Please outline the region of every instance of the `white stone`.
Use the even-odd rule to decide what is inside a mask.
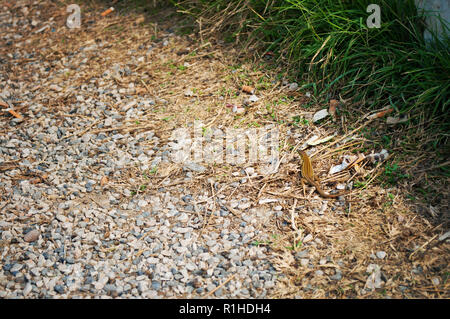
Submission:
[[[32,286],[30,282],[28,282],[25,286],[24,290],[23,291],[23,295],[26,296],[31,292],[32,288]]]
[[[238,209],[243,210],[244,210],[250,207],[251,206],[251,202],[242,202],[244,203],[240,203],[238,206]]]
[[[130,102],[125,105],[121,108],[121,111],[126,112],[136,105],[138,103],[136,102],[138,101],[134,100]]]
[[[16,272],[22,269],[23,265],[22,264],[18,264],[16,263],[10,270],[10,272]]]
[[[303,239],[303,243],[306,243],[312,240],[313,238],[314,237],[310,234],[306,235]]]
[[[148,204],[148,202],[144,200],[139,200],[138,205],[138,206],[142,208],[143,207],[147,206]]]
[[[56,215],[56,219],[61,222],[63,223],[67,222],[67,217],[61,214],[57,214],[59,215]]]
[[[187,214],[185,213],[181,213],[180,216],[178,216],[177,220],[184,223],[185,222],[189,221],[187,220],[189,219]]]
[[[378,251],[377,253],[376,251],[376,256],[380,259],[384,259],[386,256],[386,252],[382,251]]]
[[[327,109],[323,109],[315,113],[313,117],[313,121],[314,123],[328,116],[329,114]]]
[[[112,125],[113,119],[110,117],[109,117],[105,119],[104,124],[105,127],[110,127]]]
[[[264,199],[260,199],[258,203],[260,204],[260,205],[269,203],[278,202],[278,199],[270,198],[266,198]]]
[[[288,88],[290,91],[294,91],[298,89],[298,84],[295,82],[291,83],[290,83],[288,87]]]

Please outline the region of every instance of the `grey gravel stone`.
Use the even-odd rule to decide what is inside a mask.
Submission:
[[[152,281],[151,286],[151,288],[157,291],[160,290],[161,286],[161,283],[158,281]]]
[[[185,178],[195,179],[208,170],[204,162],[186,162],[178,165],[185,171],[174,171],[161,180],[159,174],[170,164],[176,142],[158,137],[161,127],[140,129],[138,122],[154,121],[157,107],[171,108],[172,101],[165,96],[150,96],[149,92],[137,93],[138,83],[131,79],[137,76],[149,84],[149,75],[136,72],[149,57],[133,43],[123,52],[127,63],[110,60],[107,44],[101,41],[75,43],[69,51],[55,57],[45,50],[50,47],[58,51],[59,45],[46,43],[48,37],[41,36],[44,59],[40,59],[32,52],[26,52],[33,40],[35,27],[40,28],[40,16],[46,5],[46,1],[17,4],[14,10],[6,6],[1,13],[0,29],[6,43],[12,41],[6,48],[0,64],[19,69],[30,79],[24,82],[19,78],[10,79],[0,72],[0,95],[8,101],[21,101],[27,122],[0,121],[3,134],[0,139],[0,162],[14,164],[13,168],[0,172],[0,187],[11,201],[2,201],[2,214],[0,222],[0,238],[5,245],[0,258],[0,298],[116,298],[175,298],[185,295],[196,298],[214,289],[233,274],[239,274],[228,284],[214,292],[213,298],[240,298],[264,296],[275,286],[277,270],[271,267],[268,248],[248,245],[260,235],[261,216],[252,213],[258,204],[238,190],[233,199],[220,189],[226,185],[212,177],[207,182],[217,192],[215,198],[201,188],[190,187]],[[250,184],[259,168],[246,167],[244,171],[238,167],[238,177],[231,187],[243,187],[237,180]],[[160,32],[170,51],[173,42],[182,40]],[[92,58],[104,66],[97,75],[92,73]],[[61,32],[66,27],[50,22],[49,32]],[[242,219],[229,211],[229,207],[245,210]],[[57,113],[48,101],[67,101],[59,105]],[[151,54],[160,54],[161,45],[154,44]],[[34,176],[46,176],[44,180],[34,183]],[[83,78],[90,73],[87,81],[78,81],[79,75]],[[17,63],[31,54],[29,62]],[[15,13],[27,9],[27,14]]]
[[[111,284],[108,284],[104,286],[104,290],[108,293],[113,293],[117,291],[117,287],[115,285]]]
[[[223,289],[221,288],[220,288],[214,292],[215,297],[222,297],[223,293]]]
[[[377,258],[382,259],[384,259],[386,257],[386,253],[383,251],[377,251],[376,254]]]
[[[184,195],[182,198],[183,201],[187,203],[191,201],[192,200],[192,196],[190,195]]]
[[[64,294],[65,291],[63,286],[61,285],[55,285],[54,288],[55,291],[60,294]]]
[[[304,267],[308,266],[309,264],[309,259],[305,258],[301,258],[300,260],[300,264]]]
[[[330,277],[333,281],[334,280],[338,281],[342,279],[342,274],[340,270],[336,269],[335,274]]]
[[[206,171],[206,168],[203,166],[197,163],[193,162],[188,162],[184,164],[183,169],[188,170],[194,171],[195,172],[202,173]]]
[[[432,284],[436,286],[438,286],[440,283],[440,279],[437,277],[435,277],[431,279]]]
[[[294,83],[290,83],[288,86],[288,88],[290,91],[294,91],[298,88],[298,84],[296,82],[292,82]]]
[[[30,282],[28,282],[25,286],[24,290],[23,291],[23,296],[25,297],[31,292],[32,288],[32,286]]]
[[[295,258],[297,259],[306,258],[308,255],[308,250],[302,250],[304,251],[300,251],[295,254]]]
[[[23,265],[18,263],[15,264],[8,270],[12,273],[17,272],[23,268]]]

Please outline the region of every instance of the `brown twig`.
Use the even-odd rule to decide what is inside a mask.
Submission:
[[[226,280],[221,284],[209,292],[205,295],[204,294],[203,298],[207,298],[208,297],[214,293],[219,289],[229,282],[230,281],[235,277],[236,273],[235,273],[232,275]]]

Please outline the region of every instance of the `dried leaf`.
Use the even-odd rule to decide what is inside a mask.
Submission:
[[[108,183],[108,179],[107,176],[103,176],[100,181],[100,186],[102,186],[102,187],[106,185]]]
[[[240,107],[238,108],[237,108],[235,112],[239,114],[241,114],[245,112],[245,108]]]
[[[254,88],[250,86],[245,85],[242,87],[242,91],[249,94],[253,94],[255,91],[255,89]]]
[[[29,180],[30,184],[37,184],[41,183],[42,180],[40,179],[42,178],[36,177],[34,178],[33,178]]]
[[[306,146],[307,145],[313,145],[314,141],[316,141],[319,137],[316,135],[314,135],[306,141],[304,145]]]
[[[135,23],[138,25],[145,22],[145,17],[143,15],[139,16],[136,20]]]
[[[443,241],[450,237],[450,231],[448,231],[442,235],[438,238],[439,241]]]
[[[372,114],[369,116],[366,117],[369,119],[380,118],[390,113],[395,109],[391,108],[388,108],[390,109],[383,110],[376,113]]]
[[[316,139],[312,141],[309,140],[307,143],[308,145],[313,146],[323,143],[324,143],[334,138],[335,137],[335,133],[334,135],[328,136],[324,138],[320,139]]]
[[[313,122],[316,122],[328,116],[329,114],[327,109],[323,109],[319,111],[314,114],[313,118]]]
[[[370,264],[367,268],[366,272],[370,274],[368,277],[364,288],[372,291],[376,289],[380,288],[384,285],[384,281],[383,281],[381,272],[381,268],[379,265],[375,264]]]
[[[331,101],[330,99],[329,106],[330,104],[329,108],[329,111],[330,115],[334,118],[336,115],[337,106],[339,105],[339,101],[334,99],[332,99]]]
[[[137,88],[136,89],[136,94],[143,94],[147,93],[147,92],[146,88],[139,87]]]
[[[23,116],[15,111],[10,107],[13,107],[6,102],[1,99],[0,100],[0,106],[8,108],[8,109],[4,110],[6,111],[15,117],[19,119],[23,119]]]
[[[386,124],[391,125],[395,125],[395,124],[407,122],[409,120],[408,116],[409,115],[403,114],[397,117],[391,117],[389,116],[386,120]]]
[[[345,159],[345,157],[343,161],[341,164],[337,165],[331,167],[329,171],[329,175],[335,174],[342,171],[348,167],[349,165]]]
[[[251,102],[256,102],[260,99],[255,95],[251,95],[248,100]]]

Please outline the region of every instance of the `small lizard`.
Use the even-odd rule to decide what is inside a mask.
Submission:
[[[321,188],[318,182],[315,181],[316,178],[314,174],[310,158],[309,157],[304,151],[300,151],[300,153],[302,160],[302,165],[301,172],[302,178],[315,187],[318,192],[322,197],[329,198],[333,198],[341,196],[348,193],[348,191],[341,192],[336,194],[329,194],[324,192]]]

